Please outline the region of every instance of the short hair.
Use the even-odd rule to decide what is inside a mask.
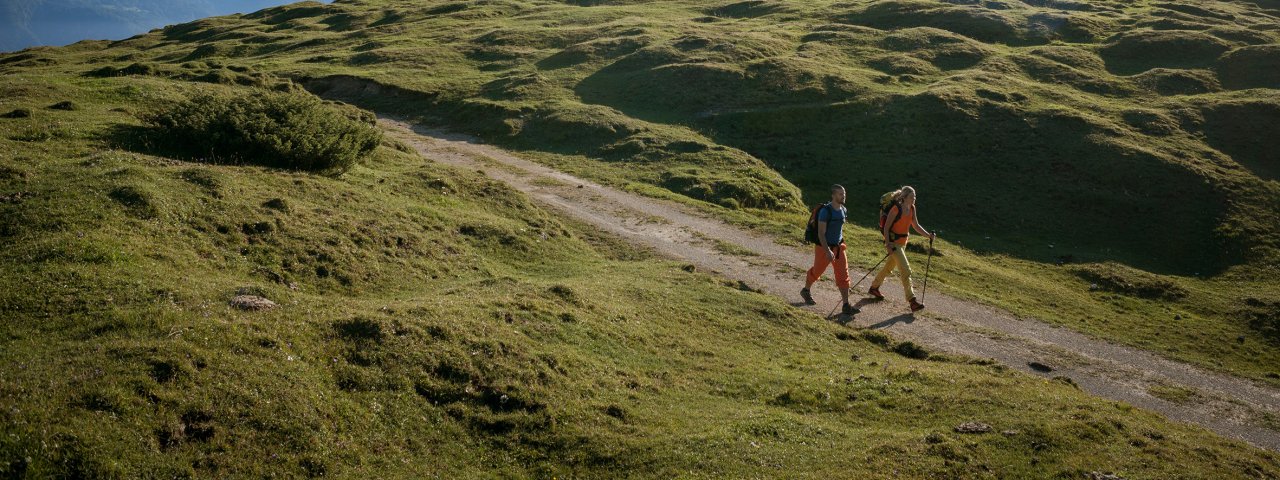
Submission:
[[[833,184],[831,187],[831,192],[835,192],[838,190],[845,190],[845,189],[842,185],[838,184]]]

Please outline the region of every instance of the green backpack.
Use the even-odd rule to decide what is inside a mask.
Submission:
[[[900,202],[893,201],[893,196],[894,192],[889,192],[882,195],[880,199],[880,206],[879,229],[883,232],[885,226],[888,221],[888,215],[894,206],[899,206],[899,215],[901,215],[902,209]],[[890,241],[897,240],[895,239],[899,236],[890,230]],[[893,221],[897,221],[896,217]]]

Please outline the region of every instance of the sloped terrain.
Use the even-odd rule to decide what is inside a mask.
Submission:
[[[1120,404],[1087,396],[1066,380],[1040,380],[986,361],[950,357],[873,332],[858,333],[683,264],[666,261],[588,228],[559,219],[481,174],[427,162],[393,139],[339,177],[118,149],[121,129],[143,128],[134,115],[198,94],[249,95],[262,87],[210,85],[179,80],[21,74],[4,96],[31,107],[27,119],[9,119],[0,142],[0,232],[6,245],[0,262],[0,474],[16,477],[107,478],[221,476],[588,476],[861,476],[1072,476],[1116,472],[1135,479],[1232,474],[1260,478],[1280,475],[1280,457]]]
[[[1119,262],[1188,286],[1196,293],[1176,305],[1251,337],[1261,333],[1235,314],[1252,299],[1266,303],[1280,299],[1272,281],[1280,259],[1280,192],[1273,168],[1275,153],[1264,144],[1280,127],[1271,117],[1280,101],[1272,76],[1280,12],[1264,3],[960,2],[893,1],[863,4],[764,2],[714,4],[670,2],[563,3],[499,0],[478,2],[372,2],[302,3],[239,16],[206,19],[118,42],[86,42],[57,51],[34,49],[0,58],[3,71],[44,71],[93,76],[145,76],[282,89],[306,88],[383,112],[401,114],[474,135],[584,176],[663,196],[674,195],[767,231],[788,232],[833,181],[849,185],[851,206],[872,206],[881,192],[905,183],[920,188],[927,223],[967,250],[1017,259],[983,273],[997,283],[1019,276],[1045,277],[1056,264]],[[1013,288],[1013,297],[971,290],[972,297],[1083,326],[1090,316],[1061,310],[1046,289]],[[1133,311],[1153,323],[1169,315],[1169,303],[1153,302]],[[980,290],[992,289],[974,277],[966,282]],[[1209,342],[1192,354],[1221,349]],[[874,214],[853,217],[868,226]]]
[[[239,17],[211,18],[122,42],[79,46],[85,55],[122,69],[136,61],[161,71],[208,58],[221,65],[268,59],[263,70],[297,80],[347,73],[415,93],[410,110],[430,112],[441,123],[512,147],[598,161],[599,177],[644,182],[729,208],[798,209],[801,192],[819,192],[828,182],[841,181],[854,187],[853,204],[867,204],[892,185],[913,182],[931,197],[930,212],[948,220],[948,231],[971,247],[1045,262],[1066,248],[1080,260],[1117,260],[1162,274],[1215,274],[1242,264],[1275,263],[1276,192],[1265,160],[1224,147],[1183,104],[1278,103],[1273,76],[1278,23],[1275,11],[1263,5],[1223,2],[1201,7],[1176,3],[1022,2],[953,3],[894,0],[860,5],[774,2],[699,4],[483,2],[297,4]],[[1135,108],[1175,118],[1157,131],[1129,124],[1124,118]],[[40,54],[31,51],[2,61],[35,66]],[[1272,124],[1264,112],[1240,120],[1266,130]],[[237,83],[236,74],[213,74],[206,80]],[[1162,231],[1161,242],[1146,241],[1150,231]],[[1050,243],[1060,249],[1052,252],[1033,246]]]
[[[331,474],[591,476],[626,468],[662,476],[854,475],[1073,477],[1116,471],[1129,478],[1276,476],[1276,457],[1051,383],[963,359],[908,360],[888,351],[919,352],[876,334],[854,333],[564,222],[477,174],[434,166],[388,141],[362,164],[339,178],[171,157],[128,140],[138,114],[197,90],[310,92],[475,135],[584,177],[683,202],[763,231],[790,235],[833,180],[848,185],[853,211],[870,212],[879,193],[906,182],[920,189],[924,223],[947,232],[935,275],[950,291],[1109,339],[1271,383],[1278,381],[1280,191],[1273,148],[1280,100],[1274,70],[1280,8],[1275,2],[791,2],[479,2],[358,1],[299,4],[169,27],[130,39],[0,55],[0,236],[4,236],[0,390],[4,473],[56,476]],[[267,297],[278,307],[254,313],[230,306],[239,294]],[[993,424],[998,432],[970,437],[953,430],[967,420]],[[850,229],[852,247],[872,252],[874,234]]]

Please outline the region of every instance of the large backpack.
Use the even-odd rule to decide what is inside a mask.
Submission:
[[[882,233],[888,220],[887,217],[894,206],[898,206],[898,215],[902,215],[902,208],[901,203],[893,200],[893,192],[889,192],[882,195],[880,201],[880,205],[879,228]],[[894,241],[899,235],[889,230],[890,241]],[[892,221],[896,222],[897,218]]]
[[[817,217],[818,213],[821,209],[830,207],[830,202],[819,204],[813,208],[805,230],[805,241],[809,243],[821,245],[821,242],[818,236]]]

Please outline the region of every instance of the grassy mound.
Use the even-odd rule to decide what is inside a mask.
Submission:
[[[588,62],[607,60],[632,53],[648,45],[652,40],[641,35],[596,39],[572,45],[538,62],[538,67],[544,69],[552,69],[569,67]]]
[[[1156,67],[1177,68],[1209,67],[1218,57],[1233,47],[1228,42],[1203,32],[1183,30],[1150,30],[1124,33],[1111,38],[1099,51],[1110,70],[1119,74],[1139,73]]]
[[[1220,58],[1215,67],[1224,86],[1232,89],[1263,88],[1280,89],[1280,45],[1260,45],[1240,48],[1227,53]]]
[[[1078,69],[1084,71],[1093,71],[1100,72],[1105,69],[1105,64],[1099,56],[1094,52],[1077,47],[1057,45],[1059,46],[1048,46],[1031,49],[1028,53]]]
[[[887,0],[872,3],[864,8],[838,17],[842,22],[884,29],[897,29],[909,27],[931,27],[945,30],[984,42],[1009,44],[1042,43],[1046,41],[1026,29],[1018,18],[975,5],[956,5],[940,2],[917,0]]]
[[[1056,58],[1048,58],[1038,55],[1016,55],[1008,59],[1030,78],[1039,82],[1063,84],[1088,93],[1116,96],[1131,94],[1134,89],[1128,83],[1105,72],[1091,69],[1094,65],[1088,61],[1088,57],[1079,58],[1074,56],[1062,59],[1081,65],[1080,67],[1058,61]]]
[[[791,7],[784,2],[777,1],[757,0],[748,0],[744,1],[726,4],[709,9],[707,13],[714,16],[732,18],[752,18],[795,11]]]
[[[1208,70],[1176,70],[1161,68],[1154,68],[1133,77],[1134,82],[1161,95],[1193,95],[1220,91],[1221,87],[1213,72]]]
[[[909,28],[896,31],[884,37],[882,44],[888,51],[909,52],[912,56],[929,62],[941,70],[952,70],[970,68],[991,55],[991,50],[980,43],[959,35],[935,28]]]
[[[1146,109],[1133,109],[1123,113],[1123,121],[1130,126],[1148,135],[1165,136],[1173,134],[1179,131],[1181,127],[1176,119],[1166,114],[1157,111]]]
[[[341,175],[377,147],[382,134],[372,127],[373,117],[366,112],[327,105],[315,97],[297,94],[257,93],[241,96],[203,95],[147,113],[143,118],[151,130],[146,139],[160,149],[192,158],[203,158],[216,163],[240,163]]]
[[[1206,105],[1201,109],[1204,119],[1203,132],[1210,145],[1224,152],[1262,178],[1271,179],[1280,179],[1280,151],[1274,148],[1272,140],[1280,133],[1280,99],[1273,98],[1268,101],[1259,100],[1214,102]]]
[[[1186,297],[1188,293],[1185,289],[1170,281],[1135,269],[1112,263],[1105,264],[1090,264],[1073,267],[1072,271],[1081,277],[1091,282],[1091,289],[1115,292],[1142,298],[1168,300],[1178,300]]]
[[[1114,30],[1113,22],[1103,17],[1078,14],[1052,13],[1035,13],[1027,17],[1028,26],[1033,32],[1029,37],[1036,38],[1045,38],[1073,43],[1092,43],[1106,36],[1108,32]],[[1075,4],[1067,10],[1079,10],[1081,4]]]

